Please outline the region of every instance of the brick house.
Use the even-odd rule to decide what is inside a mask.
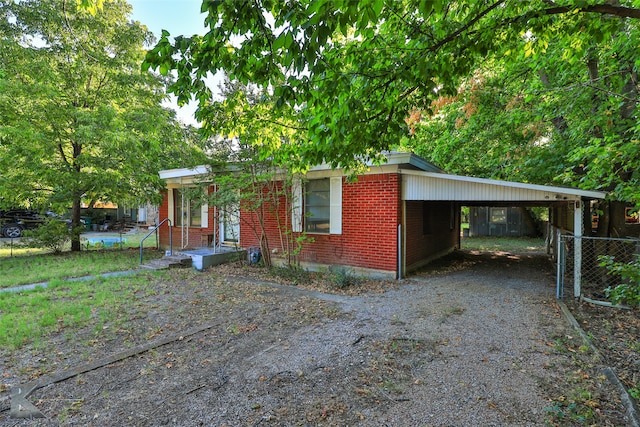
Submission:
[[[353,273],[386,278],[399,278],[460,246],[460,207],[471,205],[547,206],[556,213],[551,217],[574,220],[557,225],[570,230],[582,230],[584,201],[604,198],[604,193],[449,175],[413,153],[386,153],[387,160],[384,164],[372,166],[355,180],[348,180],[341,170],[333,170],[327,166],[316,166],[306,173],[303,183],[290,187],[292,207],[288,212],[283,208],[277,213],[280,218],[288,216],[289,231],[296,237],[304,233],[313,240],[305,242],[299,257],[301,266],[308,269],[344,268]],[[238,210],[238,215],[227,215],[211,206],[194,204],[185,194],[209,173],[205,166],[192,169],[174,169],[160,172],[160,177],[166,180],[167,190],[159,212],[161,220],[168,218],[172,225],[160,227],[160,244],[168,248],[170,230],[174,248],[194,248],[224,245],[238,245],[244,248],[259,246],[259,240],[249,225],[255,220],[248,211]],[[274,214],[266,215],[266,230],[274,262],[283,253]],[[215,181],[207,184],[207,193],[216,194]]]

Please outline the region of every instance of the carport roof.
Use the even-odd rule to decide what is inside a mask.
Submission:
[[[576,201],[584,199],[603,199],[607,196],[605,192],[583,190],[572,188],[538,185],[453,175],[442,173],[401,169],[400,171],[403,175],[402,184],[402,200],[481,202],[525,202],[546,203],[568,201]]]

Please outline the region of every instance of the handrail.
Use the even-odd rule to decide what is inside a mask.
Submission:
[[[170,227],[172,226],[172,222],[168,217],[159,223],[156,227],[140,240],[140,264],[144,263],[143,262],[143,242],[150,236],[155,232],[157,237],[157,233],[159,228],[167,221]],[[170,246],[169,255],[173,255],[172,244],[172,232],[171,227],[169,230],[169,240]],[[157,239],[156,241],[156,248],[157,250],[159,245]]]

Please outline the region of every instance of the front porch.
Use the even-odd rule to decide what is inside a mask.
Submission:
[[[177,254],[187,256],[191,258],[193,268],[201,271],[209,267],[240,259],[247,259],[247,251],[239,247],[225,246],[221,246],[217,247],[206,247],[191,249],[186,249],[174,251]]]

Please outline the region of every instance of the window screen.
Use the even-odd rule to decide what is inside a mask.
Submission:
[[[329,233],[330,229],[330,181],[327,177],[326,179],[311,180],[306,184],[305,205],[305,231],[315,233]]]

